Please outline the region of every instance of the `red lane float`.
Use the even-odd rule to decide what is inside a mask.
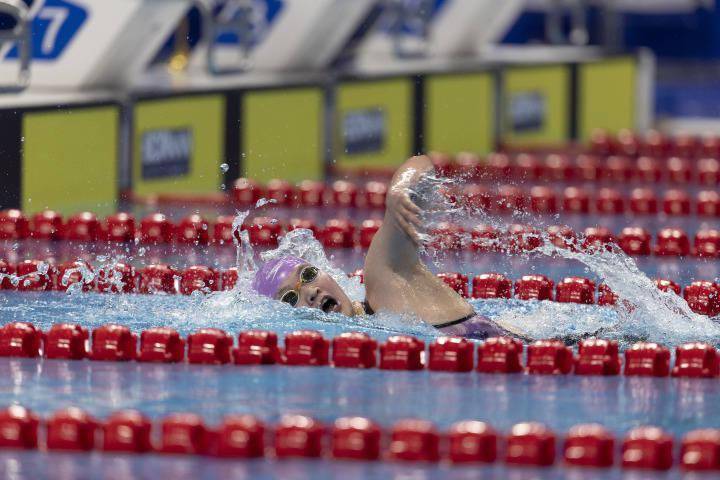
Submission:
[[[140,293],[151,294],[166,293],[168,294],[175,293],[175,280],[176,272],[171,266],[164,264],[153,264],[145,267],[141,270],[139,288]]]
[[[160,213],[154,213],[145,217],[141,220],[140,231],[140,243],[147,244],[166,244],[172,241],[174,228],[166,216]]]
[[[557,284],[556,291],[556,301],[562,303],[594,304],[595,284],[591,280],[580,277],[567,277]]]
[[[337,459],[358,460],[376,460],[380,458],[381,440],[382,433],[380,427],[369,419],[361,417],[343,417],[338,419],[334,422],[331,434],[331,451],[332,457]]]
[[[654,343],[644,342],[640,342],[633,345],[629,349],[625,351],[625,361],[624,374],[627,376],[648,376],[661,377],[669,375],[670,369],[670,352],[668,348]]]
[[[598,299],[597,304],[603,306],[612,306],[617,304],[618,296],[605,284],[600,284],[598,287]]]
[[[329,343],[320,332],[309,330],[302,330],[289,333],[285,338],[285,347],[283,357],[284,363],[288,365],[309,366],[324,366],[329,364]]]
[[[478,346],[478,358],[477,371],[483,373],[519,373],[523,371],[522,357],[524,346],[519,340],[513,338],[501,337],[490,337]]]
[[[425,347],[425,343],[421,340],[409,335],[396,335],[390,337],[384,342],[380,344],[380,364],[378,368],[388,370],[420,370],[424,368],[422,357]]]
[[[187,340],[188,346],[187,358],[189,363],[198,364],[206,364],[217,365],[226,364],[231,361],[231,351],[233,343],[232,337],[223,330],[215,328],[203,328],[189,335]]]
[[[196,291],[205,292],[215,291],[219,290],[220,277],[217,271],[206,266],[196,265],[187,268],[182,273],[180,277],[179,290],[181,294],[188,295]]]
[[[636,188],[631,191],[629,203],[630,203],[630,209],[634,214],[649,215],[655,215],[658,211],[658,201],[654,191],[650,188]]]
[[[0,448],[21,449],[28,450],[38,448],[38,435],[39,419],[31,410],[19,405],[12,405],[0,411]]]
[[[132,410],[125,410],[113,413],[102,426],[103,434],[103,441],[102,450],[110,452],[141,453],[148,452],[152,450],[151,438],[150,437],[152,425],[150,420],[139,412]]]
[[[650,247],[651,239],[650,233],[645,229],[641,227],[625,227],[623,229],[618,237],[618,245],[626,254],[634,256],[641,256],[648,255],[652,252]]]
[[[14,209],[0,211],[0,240],[17,240],[27,238],[30,234],[29,221],[20,210]]]
[[[533,422],[515,424],[508,435],[505,456],[505,462],[512,465],[533,466],[549,466],[553,464],[555,460],[555,446],[556,438],[554,433],[542,424]]]
[[[580,375],[618,375],[620,371],[619,349],[617,341],[612,340],[594,339],[587,339],[581,341],[578,346],[578,354],[575,359],[575,374]]]
[[[267,217],[256,217],[251,220],[249,224],[243,225],[243,229],[247,230],[251,244],[263,247],[277,247],[278,243],[278,239],[282,231],[282,225],[275,219]]]
[[[264,456],[265,448],[265,439],[266,429],[264,424],[256,418],[250,415],[232,415],[224,418],[218,430],[217,440],[216,455],[223,458],[259,458]]]
[[[665,279],[655,279],[654,282],[659,289],[665,292],[673,292],[678,295],[682,294],[681,293],[681,289],[680,285],[675,282],[671,280]]]
[[[270,179],[267,184],[265,190],[268,199],[275,202],[276,205],[282,207],[287,207],[293,205],[296,199],[295,188],[290,182],[280,179]]]
[[[672,370],[672,376],[683,377],[702,377],[707,378],[716,377],[720,373],[719,368],[719,361],[716,349],[712,345],[697,342],[681,345],[676,348],[675,365]]]
[[[63,223],[62,218],[58,213],[51,210],[46,210],[37,213],[32,217],[30,237],[39,240],[60,240],[63,232]]]
[[[332,342],[332,362],[335,367],[348,368],[374,368],[377,364],[377,342],[366,334],[358,332],[345,332],[334,338]]]
[[[138,357],[138,361],[145,362],[175,363],[183,361],[185,356],[185,342],[175,329],[164,327],[154,327],[142,332],[140,338],[140,352]]]
[[[136,230],[136,225],[134,216],[128,213],[122,212],[117,213],[106,217],[104,225],[104,238],[108,241],[122,243],[131,242],[135,240]]]
[[[596,424],[586,424],[572,427],[566,436],[563,448],[565,463],[572,466],[581,467],[606,468],[612,466],[614,459],[614,439],[610,432],[600,425]]]
[[[720,288],[716,283],[708,281],[693,281],[690,285],[686,286],[684,290],[683,295],[691,310],[697,313],[710,316],[715,316],[720,314]]]
[[[680,464],[683,469],[691,471],[705,471],[720,470],[720,430],[716,429],[700,429],[689,432],[683,437],[680,455]]]
[[[207,453],[209,441],[209,433],[201,417],[192,413],[176,413],[166,416],[161,422],[161,436],[160,445],[158,450],[163,453],[173,454],[202,455]]]
[[[42,343],[43,333],[30,323],[24,322],[12,322],[5,325],[0,328],[0,357],[16,357],[35,358],[39,356]]]
[[[210,227],[208,221],[198,214],[192,214],[180,220],[176,227],[175,236],[176,241],[180,243],[198,245],[208,245],[210,237],[209,235]]]
[[[629,432],[623,441],[622,446],[622,464],[623,468],[633,469],[656,470],[669,470],[673,462],[673,438],[658,427],[637,427]]]
[[[56,411],[47,421],[46,430],[46,445],[48,450],[89,451],[95,449],[95,437],[99,422],[81,409],[74,407]]]
[[[51,285],[53,290],[62,291],[67,291],[72,285],[79,284],[81,289],[86,292],[91,291],[95,288],[95,276],[90,265],[84,261],[71,261],[62,263],[53,268],[50,275],[51,279]]]
[[[232,245],[234,242],[234,229],[233,225],[235,216],[227,215],[222,215],[217,217],[214,223],[212,239],[213,242],[218,245]]]
[[[697,232],[694,239],[694,252],[696,256],[707,258],[716,258],[720,257],[720,231],[713,229],[704,229]]]
[[[436,462],[444,458],[455,464],[490,464],[497,460],[500,434],[486,423],[473,420],[459,421],[441,435],[431,422],[420,419],[400,419],[389,430],[386,457],[383,453],[383,428],[370,419],[362,417],[341,417],[333,422],[330,431],[314,418],[302,415],[284,415],[272,429],[252,415],[232,415],[224,417],[216,428],[208,427],[199,415],[191,413],[172,413],[155,423],[136,410],[121,410],[110,414],[105,421],[98,421],[83,410],[73,407],[58,410],[43,422],[32,412],[18,404],[0,411],[0,448],[35,450],[39,449],[87,452],[94,450],[140,454],[155,450],[165,454],[209,455],[225,458],[262,458],[270,446],[278,459],[330,457],[336,459],[375,461],[384,459],[407,462]],[[555,461],[556,434],[541,423],[527,422],[515,424],[507,434],[504,461],[510,465],[542,467],[551,466]],[[659,427],[641,426],[628,432],[622,442],[622,467],[628,469],[669,470],[673,463],[673,438]],[[612,466],[615,442],[611,433],[599,424],[581,424],[571,428],[564,437],[562,452],[565,464],[572,467],[605,468]],[[720,429],[702,429],[689,432],[682,440],[679,463],[683,469],[693,471],[716,471],[720,469]],[[153,429],[158,429],[157,444],[153,445]],[[101,428],[103,435],[100,443],[96,435]],[[266,439],[273,441],[266,446]]]
[[[456,372],[469,372],[473,370],[474,364],[474,344],[466,339],[461,337],[441,337],[429,345],[428,366],[429,370]]]
[[[264,194],[262,187],[256,181],[245,178],[239,178],[233,183],[232,196],[235,202],[239,206],[247,207],[250,206],[254,207],[256,203]]]
[[[135,360],[137,356],[137,335],[124,326],[112,324],[108,324],[97,328],[92,333],[92,339],[91,350],[88,357],[92,360],[101,361],[126,361]]]
[[[392,460],[415,462],[437,462],[440,458],[439,443],[440,445],[440,436],[432,423],[424,420],[414,419],[405,419],[397,422],[392,429],[389,450],[389,455]]]
[[[527,372],[530,374],[549,374],[554,375],[571,373],[573,366],[573,357],[572,350],[559,340],[538,340],[528,345],[527,351]]]
[[[353,248],[355,245],[355,229],[353,225],[350,221],[341,219],[329,219],[320,232],[320,239],[324,247],[329,248]]]
[[[523,300],[553,300],[553,293],[554,281],[543,275],[525,275],[515,282],[515,298]]]
[[[657,240],[655,248],[655,255],[660,256],[685,256],[689,254],[690,250],[690,244],[688,236],[682,229],[676,228],[662,228],[657,235]]]
[[[323,207],[325,200],[326,188],[324,183],[317,181],[307,180],[300,183],[298,187],[298,197],[299,205],[306,207]]]
[[[88,330],[79,325],[66,323],[54,324],[47,333],[44,342],[44,357],[53,359],[81,360],[88,356],[86,345],[89,335]]]
[[[473,298],[488,299],[502,298],[507,299],[511,297],[512,289],[512,283],[508,278],[501,274],[497,273],[485,273],[474,277],[473,280],[472,294]]]
[[[90,242],[95,242],[101,237],[101,225],[95,214],[91,212],[81,212],[69,217],[63,228],[63,237],[67,240],[71,241]]]
[[[16,274],[19,278],[16,288],[20,291],[43,291],[50,290],[52,286],[52,280],[49,274],[52,270],[52,266],[48,262],[44,262],[39,260],[25,260],[17,265],[16,270]]]
[[[461,421],[452,425],[448,434],[449,447],[448,448],[448,456],[451,462],[456,464],[477,463],[492,463],[496,461],[497,455],[498,434],[491,426],[483,422],[477,421]]]
[[[280,350],[279,352],[277,334],[273,332],[260,330],[251,330],[239,333],[238,338],[238,346],[233,351],[233,355],[234,363],[238,365],[262,365],[275,364],[281,360]]]
[[[275,453],[278,458],[290,458],[294,457],[305,458],[317,458],[321,456],[323,448],[323,439],[326,427],[311,417],[300,415],[284,415],[275,430]]]

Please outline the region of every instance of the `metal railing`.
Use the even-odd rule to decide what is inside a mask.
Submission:
[[[250,67],[250,55],[262,25],[258,25],[258,6],[251,0],[229,0],[222,2],[211,0],[197,1],[196,3],[200,8],[204,18],[203,27],[207,33],[203,35],[207,54],[207,69],[213,75],[245,71]],[[221,35],[234,37],[232,44],[235,50],[234,61],[231,66],[226,66],[218,60],[218,50],[223,47],[220,42]]]
[[[18,74],[14,82],[6,83],[0,83],[0,93],[15,92],[25,89],[30,83],[30,70],[32,58],[32,50],[31,34],[32,30],[28,6],[21,0],[0,0],[0,62],[5,57],[10,49],[17,48],[18,56]]]

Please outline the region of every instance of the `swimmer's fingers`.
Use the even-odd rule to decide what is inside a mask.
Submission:
[[[411,200],[410,196],[406,193],[401,200],[400,204],[405,208],[416,215],[420,215],[422,213],[422,209],[415,203]]]
[[[419,236],[415,227],[408,222],[400,212],[395,212],[395,219],[398,224],[402,230],[406,233],[415,246],[419,246],[421,242]]]
[[[412,225],[417,229],[423,229],[424,225],[419,215],[404,206],[399,206],[398,213],[402,215],[405,220]]]

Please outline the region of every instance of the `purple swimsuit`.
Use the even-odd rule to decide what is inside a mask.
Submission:
[[[508,331],[486,317],[474,313],[470,315],[457,320],[437,325],[434,326],[442,333],[449,336],[459,336],[472,339],[481,340],[491,337],[507,336],[518,338],[523,341],[527,341],[527,339]],[[375,312],[365,300],[363,306],[366,314],[371,315]]]
[[[472,339],[481,340],[491,337],[505,336],[516,337],[518,336],[506,330],[488,318],[477,314],[472,314],[470,316],[454,321],[434,326],[445,335],[454,336],[459,336]]]

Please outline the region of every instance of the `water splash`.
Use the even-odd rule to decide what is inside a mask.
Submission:
[[[720,338],[720,326],[712,319],[693,313],[681,297],[658,290],[632,259],[616,247],[586,251],[579,248],[585,240],[581,234],[565,248],[555,245],[539,219],[524,211],[511,212],[510,221],[532,225],[537,231],[522,233],[518,241],[539,244],[532,251],[508,251],[508,219],[496,217],[481,209],[470,208],[452,200],[452,190],[461,187],[461,182],[429,175],[412,191],[412,198],[425,209],[424,219],[427,223],[425,258],[442,268],[447,266],[447,253],[432,248],[434,239],[430,232],[443,222],[455,222],[469,228],[482,223],[494,227],[500,234],[499,239],[486,239],[484,248],[504,250],[516,261],[530,269],[537,259],[549,259],[581,265],[610,287],[621,299],[615,308],[545,302],[505,300],[477,300],[471,301],[477,312],[520,328],[535,338],[578,338],[594,334],[627,342],[643,339],[674,345],[684,342],[702,340],[718,345]],[[197,296],[94,295],[81,293],[82,285],[71,288],[71,297],[59,304],[53,294],[32,295],[0,296],[0,306],[16,319],[41,322],[72,321],[86,325],[117,321],[138,330],[155,325],[168,325],[186,333],[205,326],[213,326],[231,331],[250,328],[265,328],[281,332],[299,328],[314,328],[329,335],[344,330],[361,330],[380,336],[400,332],[426,337],[438,336],[438,332],[415,318],[403,315],[377,314],[371,317],[351,318],[309,309],[297,309],[254,294],[251,285],[258,256],[250,244],[248,232],[242,228],[251,211],[238,212],[233,222],[233,234],[239,278],[234,290]],[[296,255],[328,272],[353,300],[363,300],[364,286],[334,265],[310,230],[297,229],[281,237],[278,248],[258,255],[264,261],[283,255]],[[63,276],[63,284],[69,284],[73,274],[82,276],[82,283],[103,271],[110,283],[122,288],[122,276],[111,268],[116,262],[152,263],[155,258],[152,248],[138,247],[133,250],[128,247],[125,252],[114,250],[112,254],[95,256],[95,273],[78,266]],[[23,276],[0,274],[0,279],[8,278],[15,285],[30,278],[31,274]],[[460,242],[467,246],[474,239],[467,233],[460,236]],[[464,256],[460,270],[468,271],[474,267]],[[41,263],[38,274],[48,275],[50,263]]]
[[[448,219],[465,226],[488,225],[497,231],[498,237],[482,239],[482,249],[500,251],[507,255],[530,262],[542,257],[562,261],[577,262],[611,289],[618,298],[611,321],[607,316],[593,314],[601,308],[559,304],[555,302],[531,302],[537,304],[529,312],[517,304],[497,315],[503,321],[527,331],[535,338],[544,337],[548,338],[570,336],[580,337],[596,334],[605,338],[615,338],[626,344],[633,341],[646,340],[673,345],[690,341],[703,341],[720,345],[720,324],[714,319],[693,312],[681,296],[660,290],[650,278],[640,270],[634,259],[626,254],[614,243],[594,248],[583,248],[587,238],[580,233],[558,245],[547,231],[546,226],[541,219],[526,211],[518,210],[510,211],[511,222],[522,223],[530,227],[526,232],[512,231],[506,218],[498,218],[481,208],[459,204],[453,197],[452,192],[457,191],[463,183],[463,178],[447,179],[430,176],[426,185],[421,185],[414,195],[433,207],[425,217],[430,229]],[[466,248],[473,240],[470,233],[459,234],[459,242]],[[431,251],[430,260],[437,264],[443,264],[442,251]],[[534,246],[529,250],[518,248],[518,244]],[[428,244],[436,239],[429,235]]]

